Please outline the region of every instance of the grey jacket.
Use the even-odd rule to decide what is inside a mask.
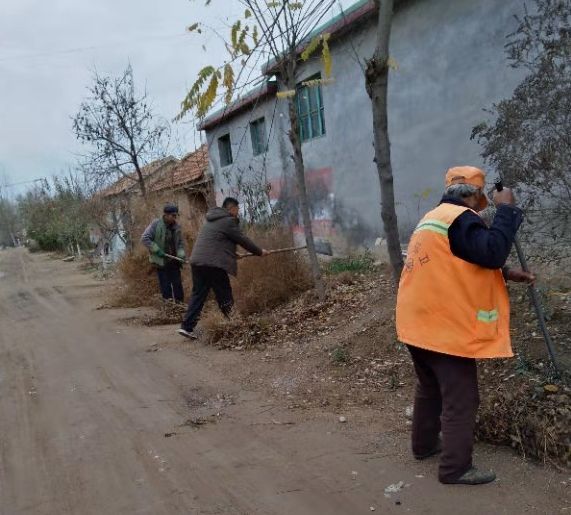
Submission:
[[[239,245],[248,251],[256,255],[262,255],[262,249],[242,233],[239,226],[239,220],[235,218],[224,208],[217,207],[209,210],[206,215],[206,221],[200,230],[192,250],[190,261],[192,265],[214,267],[223,269],[228,273],[235,276],[237,272],[237,264],[236,245]]]

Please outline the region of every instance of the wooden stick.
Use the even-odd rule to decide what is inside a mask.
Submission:
[[[178,261],[182,263],[186,263],[188,262],[184,259],[180,258],[179,257],[164,253],[164,257]]]
[[[268,251],[268,254],[273,254],[289,252],[306,249],[308,247],[304,246],[300,246],[302,247],[293,247],[278,249]],[[251,253],[248,253],[244,254],[237,254],[238,259],[240,259],[248,257],[255,256],[256,255]]]

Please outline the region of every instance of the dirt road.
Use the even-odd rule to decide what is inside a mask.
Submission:
[[[152,330],[120,324],[116,313],[95,310],[101,285],[69,264],[17,250],[0,252],[0,504],[1,514],[82,514],[339,514],[378,513],[469,514],[571,513],[569,476],[524,463],[510,452],[490,447],[478,447],[478,460],[494,465],[501,479],[494,484],[478,488],[441,486],[435,479],[436,462],[417,463],[401,453],[406,447],[407,434],[379,434],[376,426],[351,427],[352,419],[341,425],[334,413],[308,413],[289,410],[259,392],[247,391],[226,372],[230,365],[244,366],[248,357],[213,350],[199,344],[179,343],[170,328]],[[385,487],[402,481],[405,486],[399,492],[385,495]]]

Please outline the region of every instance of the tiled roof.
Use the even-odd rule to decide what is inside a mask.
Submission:
[[[100,192],[100,195],[104,197],[110,197],[124,193],[125,193],[134,188],[138,187],[137,176],[136,172],[133,172],[125,177],[121,178],[111,185]],[[157,160],[145,166],[141,169],[144,178],[147,179],[151,177],[156,173],[164,166],[168,164],[173,164],[177,162],[176,158],[170,156],[165,158]]]
[[[150,187],[150,191],[160,191],[166,189],[175,189],[183,187],[188,184],[194,183],[203,179],[208,168],[208,146],[203,144],[200,148],[186,155],[173,167],[160,177],[157,181],[152,183]]]

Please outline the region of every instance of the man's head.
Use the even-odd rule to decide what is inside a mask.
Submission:
[[[446,172],[445,186],[446,184],[445,194],[456,198],[463,201],[467,206],[476,211],[480,211],[484,209],[488,206],[488,200],[484,192],[485,180],[485,173],[478,168],[470,166],[461,166],[451,168]]]
[[[228,211],[233,217],[238,218],[239,212],[239,204],[237,199],[231,197],[227,197],[223,202],[222,207]]]
[[[173,204],[165,204],[163,211],[163,219],[167,225],[174,225],[176,222],[178,217],[179,211],[177,206]]]

